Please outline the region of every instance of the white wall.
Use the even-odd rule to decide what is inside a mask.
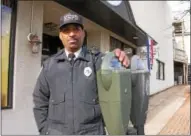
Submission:
[[[190,40],[190,36],[186,36],[184,37],[185,49],[186,53],[188,57],[188,63],[190,63],[190,45],[191,47]]]
[[[158,42],[159,50],[159,60],[160,60],[165,63],[165,80],[157,80],[156,77],[157,66],[155,60],[154,63],[153,68],[151,72],[150,85],[150,93],[153,94],[160,91],[164,89],[172,86],[174,81],[173,82],[174,77],[173,68],[173,55],[172,34],[172,29],[171,25],[172,23],[172,19],[170,14],[170,10],[168,6],[166,1],[130,1],[130,3],[137,25],[139,26],[151,36]]]
[[[32,32],[36,33],[42,41],[42,34],[43,12],[43,1],[30,2],[32,1],[19,1],[18,4],[16,31],[15,47],[15,51],[14,74],[14,88],[13,92],[14,96],[13,103],[14,104],[13,109],[7,110],[2,110],[2,135],[29,135],[38,134],[37,131],[36,125],[34,120],[32,108],[33,108],[32,95],[33,90],[40,67],[41,53],[35,55],[31,53],[31,50],[27,40],[27,36],[30,31],[31,24],[32,22]],[[33,19],[31,19],[31,8],[33,8]]]
[[[186,54],[188,58],[188,63],[190,63],[190,35],[186,36],[184,36],[184,40],[182,36],[176,36],[177,48],[183,50],[185,50]],[[183,43],[183,39],[184,41],[184,46]]]
[[[181,36],[176,36],[175,38],[177,43],[176,46],[177,44],[176,48],[183,50],[184,50],[183,43],[183,37]]]

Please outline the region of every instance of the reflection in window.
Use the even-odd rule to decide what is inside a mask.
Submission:
[[[111,36],[110,37],[110,51],[112,51],[117,48],[118,48],[124,51],[129,58],[131,58],[133,55],[133,51],[134,49],[128,45],[121,41]]]
[[[161,75],[160,73],[160,79],[163,79],[163,68],[164,66],[161,62],[160,67],[160,71]]]
[[[122,42],[117,39],[113,37],[110,37],[110,51],[112,51],[117,48],[119,48],[123,50],[124,46],[123,48],[124,44]]]
[[[155,61],[157,62],[157,67],[156,78],[159,79],[160,79],[160,72],[159,74],[160,68],[159,61]]]
[[[2,45],[1,43],[2,49],[2,54],[1,61],[2,65],[1,74],[1,83],[2,87],[1,92],[1,107],[8,107],[9,105],[9,78],[10,66],[10,62],[12,63],[14,63],[10,61],[10,45],[11,29],[12,11],[13,2],[16,2],[13,0],[2,0],[1,4],[2,18],[2,29],[1,33]]]

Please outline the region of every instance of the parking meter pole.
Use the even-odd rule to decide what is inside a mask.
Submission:
[[[127,135],[137,135],[137,129],[134,127],[129,127],[127,130],[126,136]]]
[[[142,70],[133,70],[135,71],[131,71],[132,77],[132,98],[131,113],[130,115],[131,121],[134,126],[134,128],[136,128],[138,136],[139,135],[144,135],[144,127],[146,120],[148,108],[149,100],[149,95],[150,83],[149,79],[150,75],[148,71]]]
[[[144,129],[144,125],[140,125],[138,126],[134,126],[134,129],[135,127],[137,131],[137,135],[145,135]]]

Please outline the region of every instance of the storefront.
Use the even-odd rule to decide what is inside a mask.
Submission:
[[[78,2],[57,0],[55,1],[19,1],[16,4],[16,1],[9,0],[10,5],[6,5],[7,0],[4,0],[2,5],[3,15],[7,18],[3,19],[3,28],[7,29],[2,33],[3,39],[2,49],[3,54],[2,61],[3,66],[2,71],[2,108],[9,108],[2,111],[2,130],[3,134],[29,135],[38,134],[32,111],[33,104],[32,99],[32,94],[35,83],[39,73],[42,61],[48,57],[50,53],[53,54],[57,52],[61,47],[51,48],[50,46],[57,41],[57,45],[59,45],[58,34],[59,17],[70,11],[74,11],[83,16],[85,21],[84,25],[86,30],[87,36],[85,43],[87,43],[87,47],[90,48],[96,47],[103,52],[111,50],[115,48],[120,48],[127,51],[129,48],[134,49],[141,46],[145,46],[148,39],[148,34],[138,27],[133,16],[130,5],[128,1],[122,1],[116,5],[111,2],[95,0],[96,1],[79,0]],[[39,50],[34,53],[27,38],[30,32],[39,37],[39,41],[43,43],[39,45]],[[99,7],[99,11],[96,7]]]
[[[106,1],[96,0],[94,1],[80,0],[78,6],[76,6],[76,2],[68,1],[55,0],[55,1],[72,10],[80,14],[96,23],[105,28],[115,33],[120,36],[125,38],[126,40],[130,42],[136,46],[144,46],[148,39],[148,35],[142,30],[137,26],[129,3],[128,1],[122,1],[117,5],[114,6],[111,1]],[[99,7],[99,11],[97,8],[94,7]],[[138,36],[138,40],[136,39]]]

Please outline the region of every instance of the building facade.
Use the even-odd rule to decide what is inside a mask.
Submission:
[[[158,44],[154,47],[154,52],[155,52],[152,69],[151,68],[150,85],[150,94],[154,94],[158,92],[174,85],[174,75],[173,70],[174,72],[173,63],[173,51],[172,38],[172,34],[173,28],[171,27],[172,23],[173,19],[172,21],[171,11],[167,2],[168,1],[130,1],[130,2],[137,25],[138,25],[156,40]]]
[[[118,1],[116,4],[111,1],[102,1],[98,0],[92,1],[79,1],[77,2],[56,0],[54,1],[25,1],[3,0],[2,6],[3,12],[3,28],[5,28],[3,38],[2,58],[1,60],[3,65],[2,70],[2,80],[1,85],[3,88],[2,93],[2,134],[27,135],[38,134],[32,111],[33,104],[32,99],[32,95],[35,83],[41,68],[42,61],[62,48],[63,48],[58,38],[58,34],[59,18],[65,13],[72,11],[76,12],[84,17],[85,29],[87,35],[83,45],[89,48],[95,48],[103,52],[110,51],[115,48],[120,48],[130,54],[131,50],[144,46],[145,47],[149,36],[154,41],[156,52],[151,71],[150,82],[150,95],[172,86],[174,85],[173,62],[172,29],[166,29],[172,22],[170,12],[166,1],[145,2],[137,1]],[[30,33],[37,36],[39,40],[39,43],[32,47],[29,36]],[[99,6],[99,10],[95,8]]]

